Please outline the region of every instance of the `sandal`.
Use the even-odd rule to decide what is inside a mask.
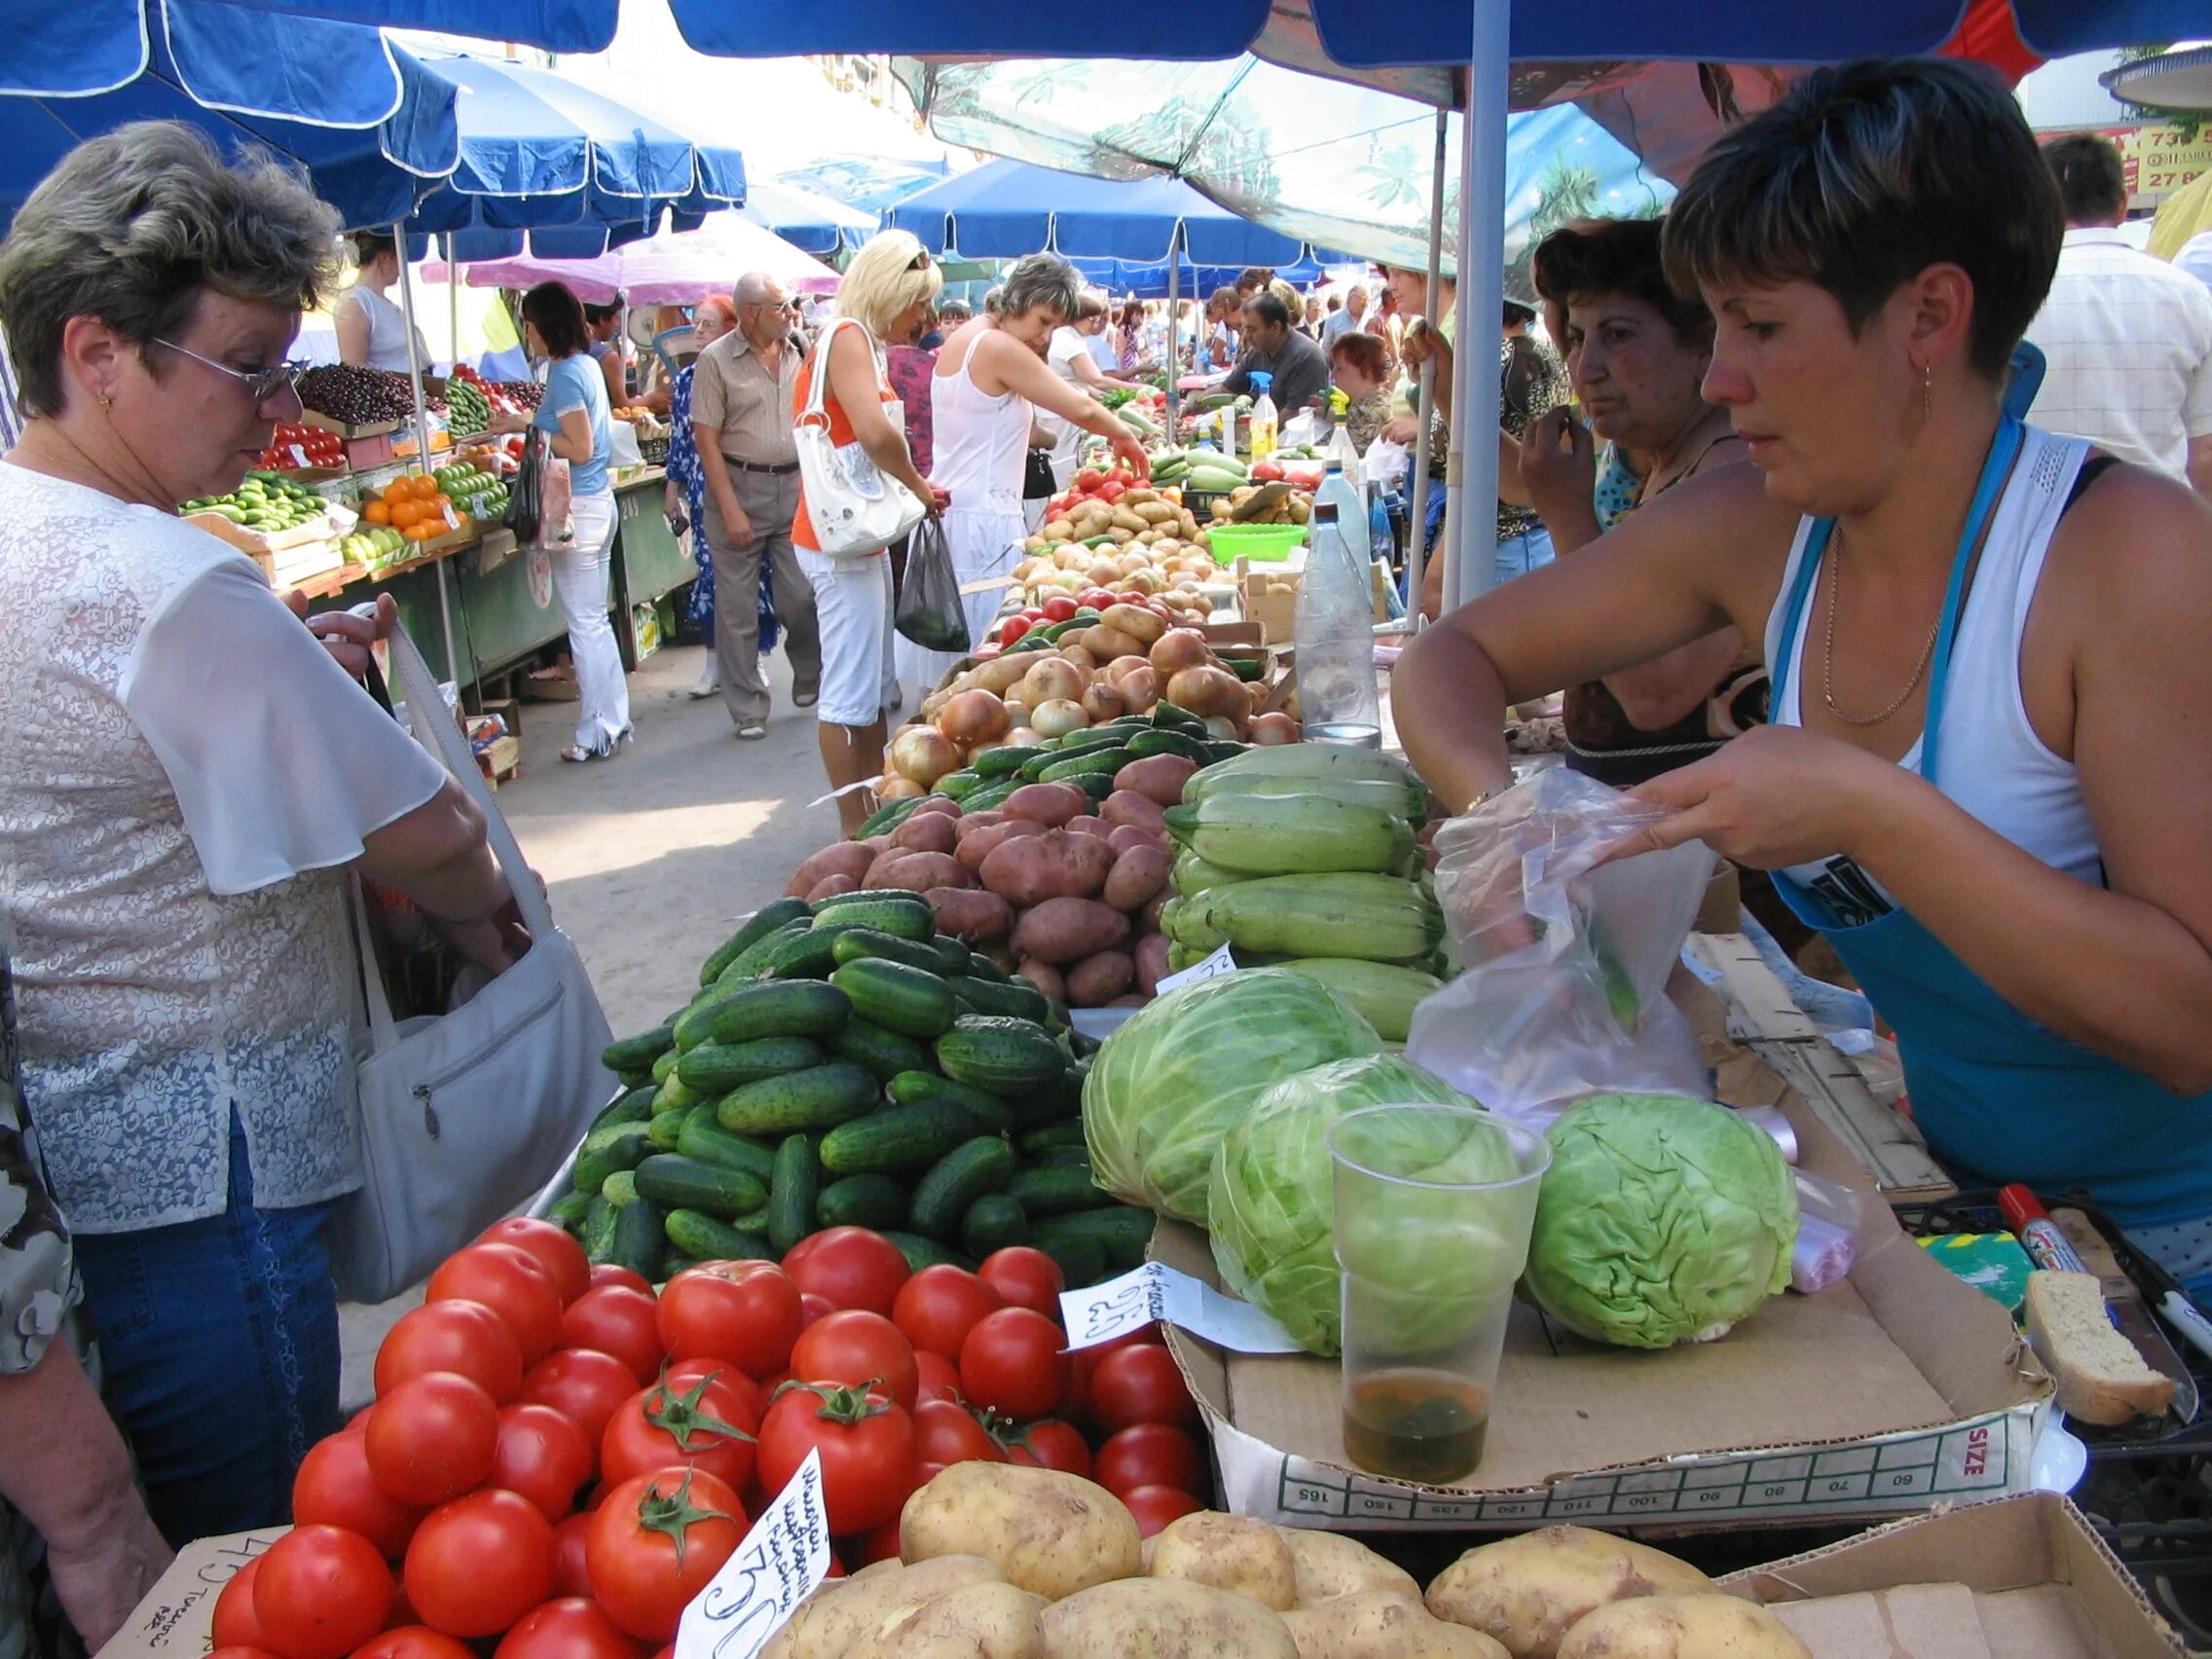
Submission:
[[[612,750],[589,750],[573,744],[561,750],[559,757],[565,762],[581,763],[608,758]]]
[[[766,722],[755,720],[740,723],[736,728],[735,736],[743,741],[757,741],[765,739],[767,735]]]

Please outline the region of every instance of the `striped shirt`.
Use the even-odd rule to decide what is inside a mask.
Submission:
[[[757,465],[789,465],[797,461],[793,434],[793,392],[800,365],[800,353],[790,342],[785,343],[774,374],[741,332],[733,330],[709,346],[696,361],[691,413],[696,425],[719,431],[721,454],[732,460]]]

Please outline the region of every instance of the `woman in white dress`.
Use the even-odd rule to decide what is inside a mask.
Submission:
[[[409,370],[408,330],[404,311],[387,296],[401,275],[396,240],[388,234],[362,232],[351,238],[358,264],[357,280],[339,297],[332,310],[343,363],[405,373]],[[418,362],[426,368],[430,360],[424,337],[419,328],[414,331]]]

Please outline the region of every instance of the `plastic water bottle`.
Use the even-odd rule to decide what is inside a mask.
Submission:
[[[1315,502],[1329,501],[1337,507],[1337,521],[1347,545],[1356,544],[1358,539],[1355,528],[1366,523],[1368,516],[1362,493],[1333,457],[1325,462],[1323,481],[1315,496]]]
[[[1313,503],[1305,570],[1296,604],[1295,656],[1303,732],[1306,740],[1381,747],[1381,721],[1373,645],[1373,605],[1368,561],[1347,537],[1340,514],[1341,498],[1352,492],[1335,471]]]

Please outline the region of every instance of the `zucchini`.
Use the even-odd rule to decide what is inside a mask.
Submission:
[[[603,1049],[601,1063],[610,1072],[619,1074],[646,1069],[675,1042],[673,1028],[663,1024],[645,1032],[614,1041]]]
[[[664,1277],[663,1262],[666,1246],[663,1212],[656,1204],[643,1197],[615,1210],[612,1239],[606,1260],[639,1272],[649,1282],[658,1282]]]
[[[828,1057],[822,1047],[806,1037],[785,1036],[725,1044],[710,1043],[689,1051],[678,1067],[677,1080],[703,1099],[711,1099],[756,1083],[821,1065]]]
[[[572,1191],[556,1199],[548,1206],[547,1219],[575,1236],[580,1236],[583,1222],[596,1196]]]
[[[962,976],[946,980],[955,997],[976,1014],[1016,1017],[1042,1024],[1050,1018],[1051,1006],[1044,994],[1018,976],[1004,983]]]
[[[1174,755],[1190,760],[1200,768],[1212,762],[1206,746],[1183,731],[1171,728],[1151,728],[1134,733],[1128,740],[1127,747],[1131,756],[1142,758],[1161,755]]]
[[[1088,1168],[1047,1166],[1020,1171],[1010,1179],[1005,1190],[1022,1205],[1025,1213],[1035,1219],[1079,1210],[1096,1208],[1117,1202],[1110,1194],[1095,1186]]]
[[[910,1270],[917,1272],[928,1267],[940,1265],[951,1265],[973,1272],[977,1265],[975,1259],[932,1240],[908,1232],[882,1229],[881,1235],[890,1240],[905,1256]]]
[[[697,1107],[684,1116],[676,1151],[692,1160],[724,1168],[744,1171],[766,1183],[773,1172],[773,1148],[721,1127],[714,1105]]]
[[[651,1150],[646,1124],[625,1123],[590,1131],[583,1139],[571,1171],[575,1191],[599,1194],[608,1174],[635,1167]]]
[[[887,1175],[871,1172],[842,1177],[822,1189],[817,1201],[816,1218],[821,1228],[855,1226],[877,1230],[897,1225],[906,1219],[909,1198],[904,1184]]]
[[[712,1105],[701,1105],[679,1110],[664,1111],[649,1120],[646,1125],[647,1139],[655,1152],[671,1153],[679,1151],[682,1128],[692,1116],[701,1111],[712,1112]]]
[[[948,972],[934,943],[917,941],[864,926],[856,926],[840,934],[832,948],[834,959],[840,967],[863,960],[879,959],[897,963],[937,977]]]
[[[720,1220],[695,1210],[679,1208],[668,1211],[663,1223],[665,1236],[673,1249],[695,1261],[746,1260],[775,1260],[773,1249],[756,1235],[742,1233]]]
[[[640,1195],[637,1187],[635,1170],[622,1170],[610,1174],[602,1188],[602,1195],[609,1204],[619,1208],[637,1200]]]
[[[976,1199],[969,1207],[960,1224],[960,1239],[964,1248],[980,1261],[998,1250],[1026,1243],[1030,1236],[1028,1220],[1019,1203],[1002,1193],[986,1193]]]
[[[1118,1273],[1141,1266],[1154,1232],[1155,1217],[1151,1211],[1117,1202],[1106,1207],[1036,1219],[1032,1221],[1033,1243],[1051,1252],[1053,1243],[1088,1238],[1102,1248],[1107,1268]]]
[[[964,1108],[951,1101],[940,1100],[885,1109],[830,1129],[823,1137],[820,1152],[823,1168],[833,1176],[928,1167],[976,1132],[977,1123]]]
[[[880,892],[840,896],[851,901],[818,913],[812,925],[815,930],[841,924],[867,928],[918,942],[928,941],[936,933],[934,913],[925,899],[903,893]]]
[[[717,1121],[722,1128],[741,1134],[782,1136],[797,1130],[828,1128],[863,1116],[879,1102],[879,1080],[860,1066],[842,1059],[751,1084],[725,1094],[716,1106]]]
[[[811,926],[811,914],[787,923],[756,940],[726,966],[717,979],[716,986],[734,989],[758,977],[763,964],[776,947],[776,942],[789,935],[805,933]]]
[[[768,1208],[769,1221],[768,1239],[779,1257],[815,1230],[815,1213],[822,1169],[814,1138],[801,1132],[785,1137],[778,1147]]]
[[[727,1045],[775,1038],[832,1039],[851,1015],[850,1001],[832,986],[801,979],[763,981],[747,986],[719,1004],[712,1025],[712,1042]]]
[[[941,1239],[952,1237],[971,1204],[980,1196],[1003,1189],[1014,1175],[1014,1158],[1011,1146],[995,1135],[981,1135],[959,1144],[932,1166],[915,1186],[909,1215],[911,1231]]]
[[[708,958],[700,973],[699,983],[703,986],[711,985],[753,943],[794,920],[807,918],[811,913],[803,898],[779,898],[756,912]]]
[[[937,933],[928,942],[937,959],[936,971],[943,976],[965,975],[971,971],[971,965],[976,959],[963,941],[956,938]]]
[[[1004,1097],[1022,1097],[1055,1082],[1066,1067],[1066,1056],[1050,1031],[1040,1024],[1023,1018],[972,1015],[959,1018],[935,1046],[939,1066],[947,1076]]]
[[[858,1017],[850,1020],[833,1047],[836,1056],[862,1066],[881,1082],[905,1071],[932,1069],[933,1063],[929,1048]]]
[[[1071,1147],[1082,1148],[1087,1145],[1086,1131],[1080,1116],[1028,1128],[1020,1133],[1018,1142],[1021,1152],[1037,1158],[1050,1151]]]
[[[610,1260],[617,1209],[603,1194],[595,1193],[591,1197],[578,1231],[578,1238],[590,1262],[596,1264]]]
[[[988,750],[976,756],[973,765],[975,771],[986,781],[1002,779],[1017,772],[1029,761],[1049,752],[1038,746],[1014,746]]]
[[[590,1127],[596,1129],[628,1122],[644,1122],[651,1116],[651,1102],[657,1091],[657,1086],[628,1088],[596,1117]]]
[[[759,1207],[767,1200],[768,1187],[755,1174],[672,1154],[661,1154],[645,1160],[634,1172],[640,1196],[665,1207],[688,1208],[719,1216],[734,1216]]]
[[[924,1041],[935,1040],[951,1028],[958,1008],[952,989],[935,972],[883,958],[864,957],[836,969],[830,981],[850,998],[857,1016],[900,1035]]]

